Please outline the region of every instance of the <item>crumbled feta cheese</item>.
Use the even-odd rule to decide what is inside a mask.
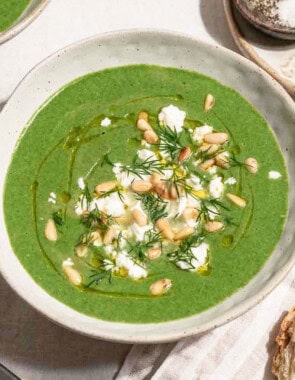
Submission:
[[[113,270],[114,268],[114,263],[111,261],[107,259],[104,259],[103,262],[103,266],[106,271]]]
[[[50,195],[51,198],[56,199],[56,194],[53,192],[51,192]]]
[[[96,199],[95,199],[90,203],[89,210],[91,211],[96,209],[96,207],[101,211],[105,213],[114,217],[118,217],[122,216],[125,212],[125,208],[117,192],[113,192],[115,193],[112,193],[108,196]]]
[[[146,269],[139,265],[134,262],[127,254],[127,252],[123,251],[117,255],[116,260],[116,267],[119,268],[123,268],[127,270],[129,277],[133,278],[134,279],[138,279],[143,278],[147,276],[147,273]]]
[[[85,183],[83,178],[81,176],[78,180],[78,187],[82,190],[86,189],[85,188]]]
[[[205,126],[198,127],[194,129],[193,136],[192,135],[193,140],[194,140],[199,143],[203,142],[203,140],[205,135],[213,132],[213,128],[212,126],[204,125]]]
[[[216,174],[217,170],[217,166],[213,165],[214,166],[209,167],[207,170],[208,173],[212,175]]]
[[[107,127],[111,125],[111,119],[110,119],[107,117],[102,120],[100,125],[103,127]]]
[[[206,263],[207,255],[208,255],[209,245],[205,243],[201,243],[199,246],[191,248],[191,251],[194,257],[190,262],[190,264],[184,261],[180,261],[176,262],[176,265],[182,269],[185,270],[195,271],[196,270],[200,267]],[[190,267],[193,266],[193,268]]]
[[[276,171],[270,171],[268,174],[268,178],[274,180],[278,179],[282,176],[281,173],[280,173]]]
[[[147,180],[151,177],[147,176],[141,176],[141,178],[133,174],[125,172],[122,169],[122,164],[118,162],[119,163],[115,163],[113,169],[112,169],[114,174],[116,175],[116,178],[122,187],[127,187],[131,186],[132,182],[135,180],[144,179],[142,180]]]
[[[224,183],[229,185],[233,185],[236,184],[237,181],[236,180],[234,177],[231,177],[227,179]]]
[[[48,203],[56,204],[56,200],[50,197],[49,199],[48,197]]]
[[[195,219],[188,219],[186,222],[189,227],[191,227],[195,228],[199,225],[199,221],[198,221]]]
[[[67,258],[67,259],[63,261],[62,266],[63,267],[69,266],[73,266],[74,264],[71,258]]]
[[[75,206],[75,213],[78,215],[82,215],[82,213],[88,209],[88,205],[87,200],[82,194],[79,197],[79,199]]]
[[[150,224],[149,224],[145,226],[141,227],[136,223],[132,223],[129,227],[129,232],[135,237],[137,241],[143,241],[145,233],[146,232],[154,227]]]
[[[149,159],[152,160],[157,160],[157,155],[156,157],[155,153],[150,150],[146,149],[141,149],[143,150],[138,150],[137,153],[138,157],[142,160],[144,161]]]
[[[159,114],[158,118],[161,125],[164,125],[168,127],[173,130],[176,130],[177,134],[181,132],[183,127],[186,114],[183,110],[182,112],[178,107],[171,105],[168,106],[163,108]]]
[[[194,197],[188,194],[186,197],[187,197],[187,206],[195,207],[195,208],[199,209],[201,204],[200,205],[200,201]]]
[[[222,181],[222,177],[216,177],[210,182],[209,187],[209,191],[211,196],[216,199],[216,198],[220,198],[222,196],[224,189],[224,185]]]
[[[192,176],[190,178],[186,180],[187,184],[193,188],[191,189],[198,191],[198,190],[202,190],[203,188],[202,183],[201,185],[201,180],[198,176],[194,175],[190,175]]]

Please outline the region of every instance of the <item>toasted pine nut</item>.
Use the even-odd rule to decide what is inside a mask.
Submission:
[[[256,159],[250,157],[245,160],[245,164],[248,171],[253,174],[257,173],[258,169],[258,163]]]
[[[212,94],[208,94],[205,98],[204,100],[204,104],[203,108],[205,112],[207,112],[214,106],[215,102],[215,100]]]
[[[150,144],[156,144],[158,142],[158,138],[159,139],[157,134],[151,129],[152,130],[146,130],[144,133],[144,139]]]
[[[178,160],[181,162],[185,161],[190,157],[191,153],[191,149],[190,147],[186,147],[182,149],[181,150],[179,154]]]
[[[91,232],[90,237],[90,241],[91,243],[95,241],[101,241],[101,238],[100,231],[98,230]]]
[[[206,144],[208,145],[203,145],[198,148],[198,152],[205,152],[209,154],[213,154],[217,152],[219,148],[219,145],[215,144]]]
[[[215,161],[214,159],[209,159],[205,161],[199,165],[200,169],[204,171],[208,169],[209,168],[214,165]]]
[[[142,180],[136,180],[132,182],[131,187],[134,192],[136,192],[143,193],[148,192],[152,189],[153,185],[150,182]]]
[[[169,198],[172,200],[174,200],[178,199],[179,189],[175,187],[177,186],[173,185],[172,185],[169,190],[169,196],[170,194]]]
[[[196,208],[189,206],[185,208],[182,214],[182,217],[184,220],[195,219],[197,218],[199,214],[199,210]]]
[[[221,133],[210,133],[204,136],[204,140],[206,143],[213,144],[224,144],[228,139],[228,135],[229,134],[220,132]]]
[[[115,229],[111,228],[109,228],[105,234],[103,240],[103,244],[107,245],[111,243],[114,239],[116,235],[116,233]]]
[[[148,219],[147,221],[147,217],[141,210],[137,209],[133,209],[135,210],[132,210],[132,215],[135,222],[137,224],[141,227],[147,225]]]
[[[169,240],[174,240],[174,233],[171,226],[168,221],[162,218],[156,221],[156,226],[163,236]]]
[[[143,111],[139,113],[138,116],[138,120],[141,119],[146,120],[144,121],[148,121],[148,113],[144,111]]]
[[[158,184],[159,182],[160,184],[163,177],[160,173],[154,172],[151,177],[150,180],[150,182],[154,185]]]
[[[208,233],[213,233],[221,231],[223,229],[224,225],[222,222],[216,221],[208,221],[204,226],[205,231],[210,232]]]
[[[194,228],[187,226],[186,226],[174,234],[174,240],[181,240],[193,234],[194,232]]]
[[[95,190],[96,194],[101,195],[103,193],[113,190],[117,185],[117,181],[108,181],[100,184],[96,185]]]
[[[226,169],[228,169],[230,166],[229,157],[223,153],[221,153],[215,156],[215,164],[220,167]]]
[[[58,235],[56,225],[53,219],[49,219],[45,225],[45,228],[44,233],[47,240],[51,241],[55,241],[58,239]]]
[[[246,200],[236,195],[229,193],[227,193],[226,196],[232,203],[240,207],[245,207],[246,205]]]
[[[142,131],[145,132],[145,131],[149,131],[151,130],[152,132],[152,128],[151,126],[148,122],[148,121],[142,118],[137,120],[137,128]]]
[[[75,269],[71,266],[70,265],[66,265],[62,267],[68,279],[72,284],[77,286],[81,285],[82,281],[82,277],[80,273]]]
[[[163,195],[167,189],[166,183],[165,181],[161,181],[157,183],[154,186],[154,190],[158,195],[163,196]]]
[[[83,257],[87,254],[88,248],[86,245],[80,244],[82,245],[78,245],[76,248],[76,250],[75,250],[78,257]]]
[[[154,260],[160,257],[162,253],[162,251],[160,247],[156,247],[154,248],[150,248],[147,253],[147,257],[151,260]]]
[[[153,295],[155,295],[159,296],[164,294],[171,288],[172,284],[171,280],[169,279],[161,279],[151,284],[150,289],[150,293]]]

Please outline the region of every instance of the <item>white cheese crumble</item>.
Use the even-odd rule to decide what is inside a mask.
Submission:
[[[48,200],[49,203],[56,204],[56,194],[54,192],[50,192]]]
[[[107,117],[102,120],[100,125],[103,127],[107,127],[111,125],[111,119],[110,119]]]
[[[88,208],[88,205],[86,197],[85,197],[81,194],[79,197],[79,199],[75,206],[75,213],[78,215],[82,215],[83,213],[84,210],[85,212]]]
[[[105,213],[114,217],[118,217],[122,216],[125,212],[125,208],[117,192],[113,192],[115,193],[112,193],[108,196],[96,199],[95,199],[90,203],[89,210],[92,211],[96,209],[96,207],[101,211]]]
[[[203,188],[203,187],[201,183],[201,179],[197,176],[192,174],[190,178],[186,180],[187,184],[191,186],[193,190],[197,190],[196,191],[204,189]]]
[[[137,153],[138,157],[142,160],[144,161],[149,159],[150,160],[157,160],[157,155],[156,157],[155,153],[150,150],[146,149],[141,149],[143,150],[138,150]]]
[[[85,188],[85,183],[83,177],[80,177],[78,180],[78,187],[82,190],[86,189]]]
[[[206,263],[207,255],[208,255],[209,245],[206,243],[201,243],[199,246],[191,248],[191,251],[194,257],[191,261],[190,264],[184,261],[180,261],[176,262],[176,265],[182,269],[192,271],[194,271]],[[193,266],[193,268],[190,267]]]
[[[213,128],[212,126],[204,125],[205,126],[198,127],[194,130],[192,138],[197,142],[199,143],[203,142],[204,137],[205,135],[213,132]]]
[[[151,177],[147,175],[141,175],[143,176],[139,177],[133,174],[125,172],[122,169],[122,165],[120,162],[116,162],[118,163],[115,163],[113,168],[112,170],[113,172],[116,176],[117,181],[119,182],[121,186],[126,188],[127,187],[131,186],[132,182],[135,180],[147,180]]]
[[[236,184],[237,181],[236,180],[234,177],[231,177],[227,179],[224,183],[229,185],[233,185]]]
[[[216,198],[220,198],[222,196],[224,189],[224,185],[222,181],[222,177],[216,177],[210,182],[209,187],[209,191],[211,196],[216,199]]]
[[[278,179],[282,176],[281,173],[280,173],[276,171],[270,171],[268,174],[268,178],[274,180]]]
[[[56,194],[53,192],[51,192],[50,195],[51,198],[56,199]]]
[[[67,259],[63,261],[62,266],[63,268],[69,266],[73,266],[74,264],[71,258],[67,258]]]
[[[141,227],[136,223],[132,223],[129,227],[129,233],[135,237],[137,241],[143,241],[144,239],[145,233],[153,228],[152,224],[148,224],[142,227]]]
[[[56,200],[50,197],[49,199],[48,197],[48,203],[56,204]]]
[[[138,279],[143,278],[147,276],[147,271],[141,266],[137,264],[129,257],[125,251],[122,251],[117,255],[116,260],[116,267],[119,268],[123,268],[127,270],[128,274],[128,276],[132,277],[134,279]]]
[[[168,106],[163,108],[162,109],[158,116],[159,121],[161,125],[164,125],[168,127],[173,130],[176,130],[177,134],[181,132],[183,127],[186,114],[185,112],[180,110],[178,107],[171,105]]]

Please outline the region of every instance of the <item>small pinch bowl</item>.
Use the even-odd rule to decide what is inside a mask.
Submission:
[[[277,138],[286,161],[290,183],[295,183],[295,110],[293,101],[285,91],[275,80],[256,65],[239,55],[225,48],[211,45],[182,34],[153,30],[132,30],[108,33],[92,37],[69,46],[54,54],[39,64],[23,79],[3,109],[0,115],[0,163],[1,167],[0,180],[0,196],[3,200],[6,173],[15,147],[28,121],[44,102],[66,84],[79,77],[102,69],[131,64],[153,64],[192,70],[211,77],[241,93],[267,119]],[[123,342],[152,343],[173,341],[207,331],[223,324],[239,316],[261,301],[284,278],[295,262],[294,248],[295,244],[294,226],[295,216],[295,187],[291,186],[289,198],[289,213],[283,235],[271,256],[258,274],[244,287],[213,308],[187,318],[162,323],[140,324],[129,324],[105,321],[87,316],[72,309],[51,296],[34,281],[22,266],[12,250],[4,222],[3,202],[0,203],[0,271],[10,285],[19,295],[40,312],[55,322],[74,331],[104,340]]]
[[[5,42],[14,37],[29,25],[34,19],[38,17],[45,8],[50,1],[51,0],[31,0],[28,6],[21,15],[15,22],[12,26],[5,30],[0,33],[0,45]]]
[[[258,29],[265,33],[270,35],[273,37],[286,40],[295,40],[295,28],[290,27],[273,23],[271,20],[264,20],[259,14],[255,15],[251,10],[248,5],[248,0],[233,0],[233,3],[244,18],[250,23]]]

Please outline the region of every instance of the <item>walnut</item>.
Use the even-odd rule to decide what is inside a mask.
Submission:
[[[273,359],[272,371],[275,376],[280,380],[290,380],[295,379],[295,305],[289,312],[283,320],[281,324],[280,332],[276,339],[276,342],[278,346],[276,353]]]

